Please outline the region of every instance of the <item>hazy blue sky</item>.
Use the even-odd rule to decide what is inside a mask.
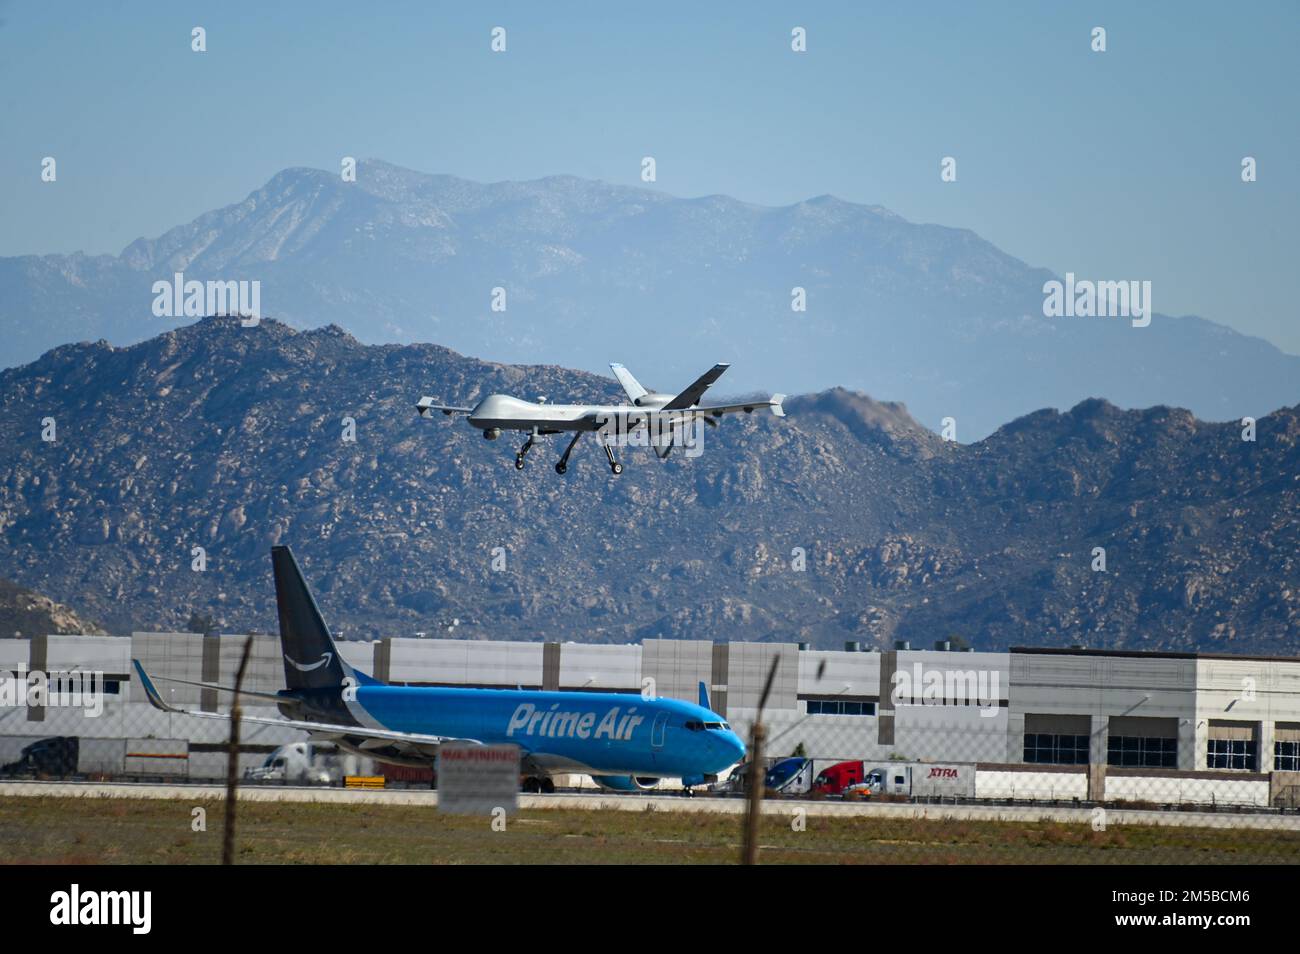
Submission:
[[[657,157],[659,189],[682,197],[721,192],[760,204],[786,204],[823,193],[887,206],[908,219],[970,228],[1027,262],[1086,277],[1152,279],[1156,311],[1201,314],[1300,354],[1297,266],[1300,3],[817,3],[801,13],[790,3],[504,4],[18,3],[0,3],[0,253],[109,252],[242,198],[284,167],[303,165],[336,170],[344,154],[487,181],[567,173],[638,185],[641,156]],[[1248,154],[1259,159],[1259,182],[1242,184],[1239,161]],[[506,54],[489,52],[489,30],[499,24],[509,31]],[[58,159],[58,183],[40,183],[40,161],[47,154]],[[206,27],[209,52],[190,52],[190,29]],[[808,53],[789,50],[793,26],[808,28]],[[958,182],[940,182],[940,158],[958,160]],[[1108,29],[1106,54],[1089,50],[1094,25]]]

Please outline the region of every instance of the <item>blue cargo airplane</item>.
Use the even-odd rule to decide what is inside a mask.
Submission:
[[[275,702],[285,719],[243,716],[241,721],[305,730],[314,738],[333,741],[346,750],[388,762],[420,766],[434,765],[439,745],[449,741],[520,746],[524,791],[554,791],[552,775],[560,773],[588,774],[602,787],[623,792],[652,787],[662,778],[680,779],[685,789],[716,780],[719,773],[744,758],[745,745],[722,717],[710,710],[705,684],[700,684],[699,704],[636,694],[393,686],[355,669],[343,660],[289,548],[277,546],[271,551],[287,689],[274,693],[241,691],[241,695]],[[202,718],[229,719],[227,714],[179,709],[167,703],[138,660],[132,661],[148,699],[157,709]],[[231,692],[231,687],[159,677],[166,681]]]

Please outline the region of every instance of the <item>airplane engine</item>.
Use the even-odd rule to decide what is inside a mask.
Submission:
[[[593,776],[593,781],[602,788],[612,791],[621,792],[631,792],[651,789],[655,787],[659,779],[652,777],[620,776]]]
[[[486,440],[494,440],[500,437],[502,432],[500,428],[493,427],[484,430],[483,435]]]

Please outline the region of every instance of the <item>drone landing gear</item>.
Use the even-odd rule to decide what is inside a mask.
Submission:
[[[522,470],[525,465],[525,456],[534,445],[537,434],[533,433],[528,438],[517,454],[515,460],[515,466],[517,470]]]
[[[604,444],[603,447],[610,464],[611,470],[614,475],[620,475],[623,471],[623,465],[615,459],[613,452],[609,444]]]
[[[582,431],[578,431],[571,440],[560,460],[556,463],[555,468],[557,474],[562,475],[566,473],[569,458],[577,442],[582,435]]]

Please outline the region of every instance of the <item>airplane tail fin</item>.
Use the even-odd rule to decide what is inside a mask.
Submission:
[[[287,688],[291,690],[329,688],[343,685],[344,676],[355,674],[339,657],[338,650],[290,549],[285,546],[276,546],[271,549],[282,651]]]
[[[637,380],[622,364],[612,362],[609,366],[630,400],[635,404],[649,392],[642,386]]]

